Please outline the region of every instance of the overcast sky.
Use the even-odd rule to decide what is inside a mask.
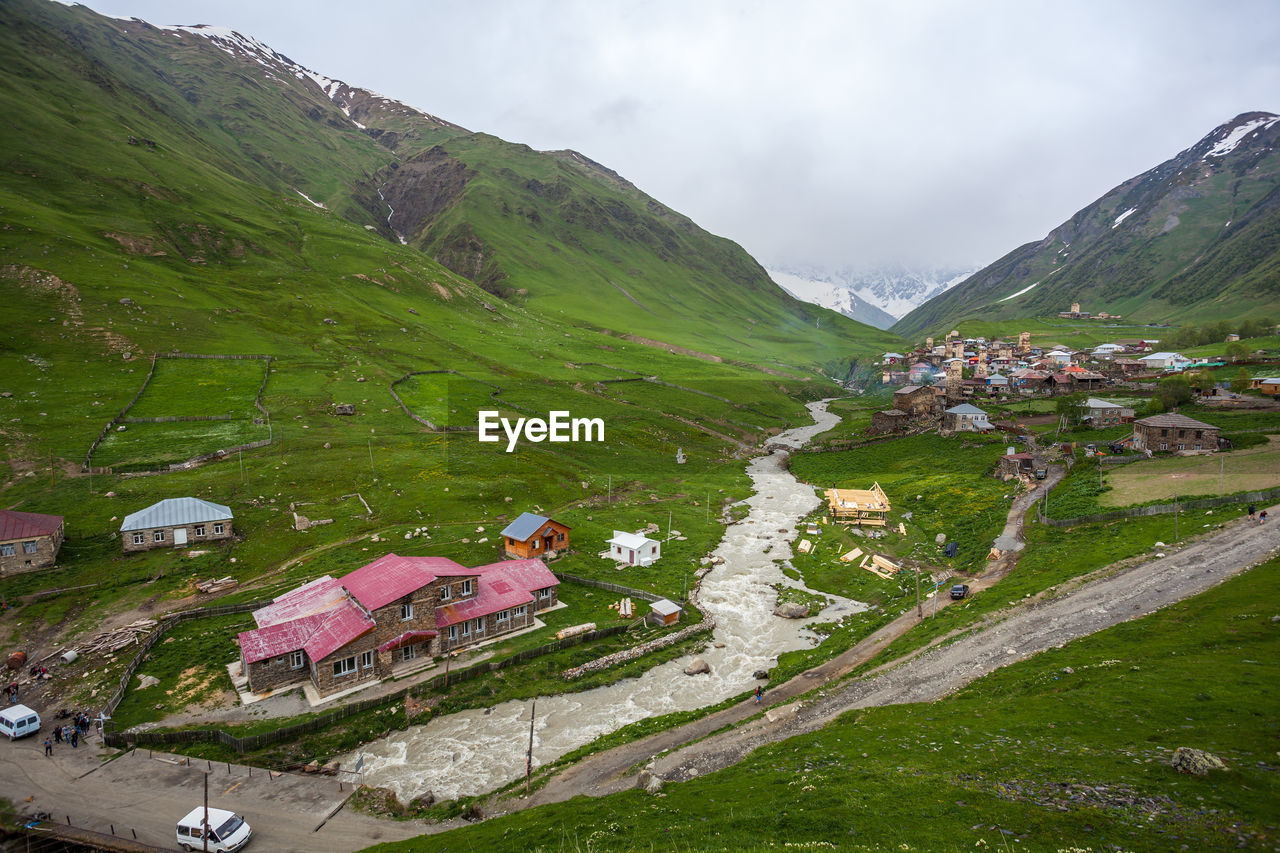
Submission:
[[[785,2],[474,0],[87,0],[100,13],[164,24],[216,24],[248,33],[312,70],[383,94],[464,126],[540,149],[573,148],[615,170],[655,198],[742,245],[765,265],[865,266],[880,263],[983,265],[1052,229],[1112,187],[1176,154],[1241,111],[1280,111],[1280,2],[964,0],[789,0]]]

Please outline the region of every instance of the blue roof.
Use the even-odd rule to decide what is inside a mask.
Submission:
[[[501,531],[501,535],[515,540],[522,541],[526,540],[536,533],[542,525],[547,522],[548,518],[530,513],[524,512]]]

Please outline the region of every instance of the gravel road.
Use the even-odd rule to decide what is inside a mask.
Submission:
[[[1255,524],[1242,519],[1227,525],[1222,531],[1128,569],[1097,579],[1061,596],[1015,607],[1003,621],[948,645],[937,647],[877,676],[857,680],[817,700],[805,703],[790,714],[775,712],[776,724],[764,719],[689,746],[657,760],[654,772],[667,780],[682,780],[731,766],[757,747],[817,729],[849,709],[938,700],[992,671],[1045,650],[1141,616],[1204,591],[1280,551],[1280,524]]]

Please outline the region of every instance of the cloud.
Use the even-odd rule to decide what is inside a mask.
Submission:
[[[190,0],[177,7],[155,0],[88,0],[100,12],[172,24],[174,16],[235,27],[327,75],[365,86],[471,128],[544,149],[573,148],[617,171],[654,197],[744,246],[765,263],[985,263],[1045,233],[1113,186],[1163,161],[1241,111],[1280,110],[1280,7],[1268,0],[1243,0],[1216,14],[1193,0],[1083,0],[1068,6],[1036,0],[877,2],[799,2],[498,0],[428,2],[373,0],[357,5]]]

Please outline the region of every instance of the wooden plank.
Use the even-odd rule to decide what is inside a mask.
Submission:
[[[897,564],[879,555],[873,555],[871,558],[873,564],[886,571],[896,573],[900,568]]]
[[[843,562],[853,562],[863,555],[863,551],[859,548],[854,548],[853,550],[841,556],[840,559]]]

